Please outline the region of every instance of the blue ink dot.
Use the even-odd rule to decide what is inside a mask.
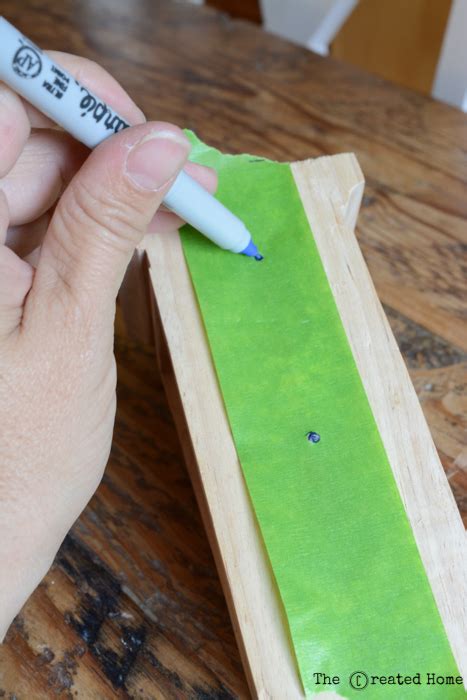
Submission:
[[[319,434],[315,432],[311,431],[307,433],[306,436],[309,442],[316,443],[318,443],[320,440],[321,439]]]

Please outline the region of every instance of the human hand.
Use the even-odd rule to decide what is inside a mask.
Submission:
[[[210,190],[215,189],[216,179],[213,171],[187,163],[189,143],[178,127],[158,122],[146,123],[143,115],[117,83],[99,66],[83,59],[53,52],[55,60],[135,125],[106,140],[91,153],[65,133],[51,128],[51,123],[0,82],[0,396],[0,642],[12,620],[47,571],[65,535],[98,486],[108,458],[114,421],[116,372],[113,351],[113,327],[116,294],[133,251],[147,230],[174,229],[182,222],[167,211],[156,212],[175,175],[183,168]]]

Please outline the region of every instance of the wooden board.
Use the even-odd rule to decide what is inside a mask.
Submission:
[[[303,695],[280,604],[251,507],[234,446],[179,236],[175,233],[147,238],[143,246],[149,265],[149,280],[154,293],[153,311],[159,362],[171,406],[178,426],[186,458],[220,574],[252,692],[258,698],[299,698]],[[410,379],[381,306],[353,232],[363,189],[363,177],[354,155],[346,154],[292,164],[292,169],[331,287],[408,515],[413,531],[460,673],[467,679],[467,554],[464,528]]]

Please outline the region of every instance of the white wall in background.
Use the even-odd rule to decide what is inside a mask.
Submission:
[[[306,47],[322,55],[327,55],[329,51],[329,45],[356,5],[359,0],[260,0],[262,14],[265,29]]]
[[[453,0],[446,30],[434,80],[432,93],[434,97],[458,107],[467,113],[467,0]]]

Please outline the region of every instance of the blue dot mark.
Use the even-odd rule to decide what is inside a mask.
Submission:
[[[313,431],[308,431],[310,432],[306,433],[306,436],[309,442],[316,443],[318,443],[319,442],[321,438],[319,434]]]

